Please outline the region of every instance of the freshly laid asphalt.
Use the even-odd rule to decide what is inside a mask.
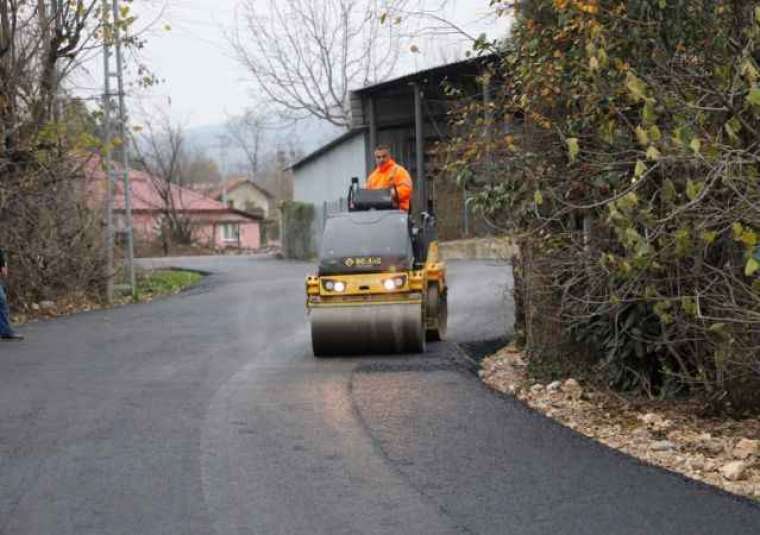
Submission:
[[[147,303],[30,324],[20,329],[27,341],[0,344],[0,534],[443,534],[454,533],[535,534],[760,534],[760,506],[626,457],[558,425],[510,398],[488,391],[467,368],[456,344],[505,337],[512,320],[508,289],[512,277],[506,264],[458,261],[450,265],[450,341],[429,345],[425,355],[319,359],[311,357],[308,323],[304,308],[304,278],[312,266],[260,257],[221,257],[155,261],[156,265],[179,265],[211,272],[199,286],[181,294]]]

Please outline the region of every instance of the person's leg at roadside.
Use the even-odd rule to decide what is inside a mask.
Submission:
[[[13,330],[10,324],[10,317],[9,308],[7,302],[5,290],[2,284],[0,284],[0,339],[11,340],[19,340],[23,338]]]

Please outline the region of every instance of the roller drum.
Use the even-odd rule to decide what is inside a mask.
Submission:
[[[328,307],[315,307],[310,310],[312,345],[315,356],[378,353],[400,353],[423,352],[425,347],[425,331],[422,305],[418,303],[414,304],[395,304]]]

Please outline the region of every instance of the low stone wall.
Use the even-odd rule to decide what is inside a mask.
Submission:
[[[439,248],[444,260],[497,260],[508,261],[513,257],[518,254],[519,250],[509,237],[493,237],[489,238],[479,238],[445,241],[439,243]]]

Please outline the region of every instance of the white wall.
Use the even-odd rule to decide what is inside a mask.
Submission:
[[[246,204],[250,202],[263,210],[265,218],[269,217],[269,199],[259,190],[252,185],[247,183],[239,186],[232,191],[227,192],[227,201],[232,201],[235,209],[246,210]]]
[[[358,134],[323,153],[294,170],[294,200],[320,205],[324,202],[336,201],[341,198],[345,198],[347,194],[351,177],[358,176],[362,185],[366,179],[365,166],[365,136],[363,132]]]

